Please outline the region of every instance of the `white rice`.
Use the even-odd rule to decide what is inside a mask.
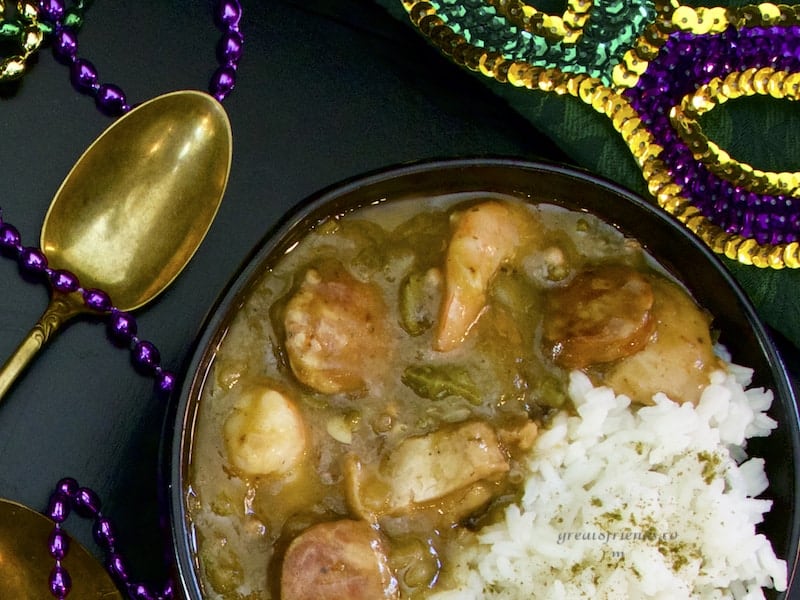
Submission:
[[[537,599],[748,599],[763,598],[762,588],[787,589],[786,562],[776,557],[769,541],[755,530],[772,501],[756,498],[768,487],[762,458],[747,458],[744,447],[748,438],[768,435],[777,424],[765,414],[773,399],[770,390],[748,388],[752,371],[732,364],[728,373],[716,372],[697,406],[674,403],[661,393],[653,406],[631,411],[628,398],[603,387],[595,388],[583,373],[572,372],[569,393],[579,416],[560,413],[538,439],[530,455],[528,480],[521,503],[508,506],[503,521],[477,531],[475,542],[454,558],[456,588],[433,595],[434,600]]]

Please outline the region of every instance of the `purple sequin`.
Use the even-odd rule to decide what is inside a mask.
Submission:
[[[702,215],[725,231],[755,238],[760,243],[788,243],[800,237],[797,220],[780,217],[787,212],[796,212],[788,197],[766,195],[739,189],[710,171],[703,162],[694,158],[691,150],[676,133],[669,120],[670,111],[684,96],[694,93],[697,87],[716,77],[724,77],[729,73],[770,66],[791,71],[800,70],[800,27],[730,28],[719,34],[701,35],[685,32],[671,34],[655,59],[651,60],[636,86],[623,93],[663,150],[659,157],[675,182],[682,186],[684,194]]]

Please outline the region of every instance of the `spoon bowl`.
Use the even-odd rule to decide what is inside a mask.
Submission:
[[[77,276],[83,289],[100,289],[107,293],[118,310],[131,311],[149,302],[170,285],[194,255],[215,218],[227,184],[232,154],[232,135],[229,121],[221,104],[210,95],[197,91],[180,91],[163,95],[144,103],[117,120],[92,143],[74,165],[53,198],[42,227],[40,243],[51,269],[67,271]],[[90,312],[80,292],[65,292],[53,289],[48,308],[0,372],[0,399],[31,360],[64,322],[81,313]]]

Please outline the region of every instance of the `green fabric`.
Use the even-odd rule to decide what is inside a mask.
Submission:
[[[619,133],[615,131],[609,119],[575,97],[517,88],[475,73],[475,76],[507,102],[509,108],[521,114],[558,146],[578,165],[650,199],[642,174]],[[800,108],[794,102],[763,97],[734,99],[719,106],[704,116],[700,122],[707,136],[739,160],[763,170],[782,171],[800,171],[800,145],[796,142],[800,129]],[[754,304],[763,321],[782,334],[800,348],[800,269],[764,269],[743,265],[722,256],[724,262]],[[394,16],[412,25],[399,0],[378,0]]]

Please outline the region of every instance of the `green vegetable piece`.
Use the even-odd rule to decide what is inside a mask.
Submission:
[[[475,405],[480,404],[482,399],[480,391],[472,379],[467,368],[457,365],[413,365],[406,368],[401,378],[402,382],[420,397],[432,400],[441,400],[454,396],[460,397]]]
[[[432,212],[424,212],[418,213],[396,227],[392,233],[393,237],[397,239],[413,240],[415,243],[424,238],[435,240],[440,244],[442,239],[446,239],[450,226],[449,221],[450,217],[445,211],[434,211]]]
[[[224,491],[211,501],[211,508],[214,514],[224,517],[234,516],[235,510],[236,505],[229,495]]]
[[[243,583],[244,577],[243,569],[234,554],[216,546],[211,549],[201,553],[201,561],[204,566],[205,573],[214,591],[220,594],[232,594]]]
[[[552,408],[559,408],[563,407],[567,400],[567,395],[562,385],[554,378],[547,378],[540,382],[537,400],[540,405]]]
[[[441,264],[447,245],[446,241],[449,237],[450,226],[448,213],[443,212],[435,212],[418,214],[398,226],[392,233],[392,239],[395,244],[402,244],[411,249],[416,256],[418,267],[423,270],[429,267]]]
[[[412,273],[405,279],[400,288],[399,301],[400,325],[410,336],[419,336],[432,326],[433,320],[430,308],[431,300],[425,281],[425,275],[421,273]]]

